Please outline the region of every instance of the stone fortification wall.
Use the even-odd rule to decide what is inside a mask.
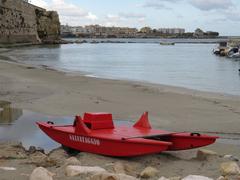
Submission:
[[[58,13],[55,11],[42,11],[36,10],[37,22],[37,29],[38,35],[41,40],[46,43],[49,43],[54,42],[60,39],[60,25]]]
[[[39,43],[43,41],[52,40],[56,40],[59,38],[60,26],[58,15],[55,11],[47,11],[43,8],[37,7],[22,0],[0,0],[0,43]]]

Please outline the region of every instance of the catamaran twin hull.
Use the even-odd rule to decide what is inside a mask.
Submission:
[[[125,157],[132,156],[136,156],[157,153],[164,151],[168,151],[183,150],[201,147],[214,143],[218,137],[214,136],[203,135],[198,133],[193,133],[179,132],[179,133],[153,129],[151,127],[148,120],[148,114],[146,111],[142,116],[137,123],[130,127],[126,125],[123,125],[115,127],[112,120],[112,114],[106,113],[85,113],[83,120],[80,116],[76,116],[73,125],[66,125],[58,126],[48,122],[37,122],[38,126],[50,137],[54,140],[66,147],[80,151],[81,151],[111,156]]]

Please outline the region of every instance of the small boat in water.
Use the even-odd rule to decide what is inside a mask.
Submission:
[[[132,126],[126,125],[121,125],[115,126],[112,119],[112,114],[108,113],[85,113],[83,119],[77,115],[72,125],[56,125],[52,122],[37,122],[37,123],[41,130],[54,140],[61,144],[65,147],[76,150],[109,156],[126,157],[143,155],[155,153],[159,153],[163,151],[170,151],[192,149],[208,145],[214,143],[218,137],[214,136],[203,135],[198,133],[178,132],[169,132],[169,131],[153,129],[150,124],[148,118],[148,114],[146,111],[137,122]]]
[[[230,58],[240,58],[240,52],[236,52],[238,53],[235,53],[231,55],[227,56]]]
[[[175,43],[173,42],[160,42],[160,45],[175,45]]]
[[[227,56],[230,58],[240,58],[240,51],[239,47],[235,47],[231,48],[228,52]]]

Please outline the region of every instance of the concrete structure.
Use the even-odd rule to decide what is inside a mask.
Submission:
[[[25,0],[0,0],[0,43],[38,43],[48,41],[54,41],[59,39],[60,31],[60,24],[57,12],[51,11],[47,11],[44,9],[33,5],[29,3]]]

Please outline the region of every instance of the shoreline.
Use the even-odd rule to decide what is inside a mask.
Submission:
[[[142,86],[146,88],[152,88],[158,90],[162,92],[166,92],[175,93],[181,95],[188,95],[203,98],[220,99],[235,100],[240,101],[240,95],[236,95],[232,94],[216,92],[208,91],[201,90],[184,87],[171,85],[164,84],[150,83],[152,82],[134,80],[128,79],[118,79],[101,77],[90,74],[86,72],[80,71],[70,71],[62,69],[58,69],[53,67],[41,64],[42,65],[36,65],[19,62],[19,61],[11,59],[12,60],[1,59],[1,56],[0,58],[0,64],[7,64],[20,67],[20,68],[33,69],[38,70],[44,72],[51,71],[54,73],[61,74],[59,75],[66,76],[75,78],[79,77],[80,78],[85,78],[89,80],[100,81],[107,81],[117,83],[122,83],[138,87],[138,86]],[[9,58],[5,56],[4,56],[4,58]]]
[[[71,70],[57,68],[41,64],[37,65],[29,64],[17,61],[18,60],[11,59],[11,57],[5,56],[1,56],[1,53],[11,51],[11,49],[3,49],[3,51],[0,51],[0,61],[2,62],[11,63],[25,67],[30,67],[38,69],[47,70],[57,71],[57,72],[72,76],[83,76],[88,78],[92,78],[101,80],[120,81],[121,81],[132,84],[139,84],[143,86],[148,86],[154,88],[159,88],[163,90],[164,91],[169,91],[174,93],[185,94],[196,96],[204,97],[211,98],[209,97],[218,98],[223,98],[239,99],[240,101],[240,95],[212,91],[195,89],[181,86],[170,85],[166,84],[159,84],[146,81],[141,81],[129,79],[117,79],[110,77],[108,78],[90,74],[88,72],[80,71],[69,71]]]
[[[169,42],[173,42],[176,44],[217,44],[222,41],[228,41],[232,39],[232,38],[227,37],[211,38],[91,38],[71,37],[62,37],[61,40],[49,43],[14,43],[4,44],[0,43],[0,49],[3,48],[11,48],[22,47],[48,45],[53,45],[70,44],[74,44],[90,43],[88,44],[95,43],[111,43],[113,44],[118,43],[122,44],[123,43],[147,43],[154,44],[166,41]]]
[[[176,44],[217,44],[222,41],[228,41],[231,39],[227,38],[208,38],[210,39],[205,38],[201,39],[197,38],[196,39],[192,38],[82,38],[74,37],[71,37],[67,38],[62,38],[65,42],[65,44],[72,43],[80,44],[83,43],[114,43],[141,43],[158,44],[165,41],[169,42],[173,42]]]
[[[199,91],[185,88],[134,81],[116,80],[92,77],[85,76],[84,74],[63,72],[44,66],[33,66],[21,63],[0,61],[0,65],[3,67],[0,73],[0,82],[10,79],[11,80],[16,74],[17,78],[12,82],[10,87],[8,87],[8,83],[5,82],[5,87],[0,88],[0,92],[2,95],[3,100],[7,100],[11,102],[19,108],[26,109],[36,112],[53,115],[72,115],[81,112],[80,114],[86,111],[99,111],[99,110],[110,111],[105,107],[108,107],[114,111],[112,112],[117,114],[117,118],[136,117],[140,116],[142,112],[148,110],[152,113],[154,118],[161,118],[161,108],[157,108],[161,105],[164,109],[164,118],[169,118],[167,112],[170,114],[176,114],[171,117],[172,121],[176,121],[178,119],[176,115],[183,116],[179,108],[194,117],[195,113],[190,111],[188,112],[185,110],[192,110],[188,103],[199,103],[196,107],[191,108],[202,108],[196,112],[198,115],[202,113],[205,114],[203,110],[207,110],[203,105],[204,103],[219,112],[219,108],[226,110],[234,115],[234,119],[239,116],[240,118],[240,96]],[[66,112],[60,112],[56,103],[58,102],[53,102],[49,103],[56,108],[45,108],[40,106],[40,104],[48,104],[47,101],[48,97],[55,100],[59,95],[59,93],[70,97],[68,101],[67,97],[63,97],[68,103],[69,106],[74,108],[66,108]],[[28,95],[15,90],[14,94],[19,98],[13,99],[11,92],[4,93],[3,91],[19,85],[23,89],[27,90],[28,88],[32,97],[33,95],[33,100],[26,100]],[[77,108],[72,106],[71,99],[75,105],[82,107],[81,103],[74,100],[74,96],[84,99],[87,106],[86,110],[76,111]],[[141,108],[135,107],[136,112],[132,111],[132,116],[130,111],[122,105],[128,103],[130,104],[138,103],[142,100]],[[174,97],[181,99],[186,106],[184,110],[176,104]],[[44,86],[33,92],[34,87],[30,86],[38,86],[38,81],[43,82]],[[238,127],[234,132],[230,131],[222,131],[219,129],[211,132],[237,133]],[[175,113],[166,108],[166,106],[178,110]],[[59,92],[56,88],[56,86],[62,88],[64,92]],[[25,84],[14,83],[14,81],[25,81]],[[84,91],[75,92],[74,88],[80,89],[84,89]],[[56,80],[62,81],[67,80],[62,84],[56,83]],[[70,83],[73,87],[69,86],[65,88],[66,84],[70,84],[68,82],[73,81]],[[120,109],[112,107],[112,103],[116,105],[116,107],[121,107]],[[165,125],[170,128],[169,123],[165,122]],[[121,109],[128,113],[127,115],[123,112],[121,112]],[[200,131],[207,131],[209,130],[204,128]],[[55,87],[50,88],[52,82]],[[126,98],[121,99],[121,96],[126,96]],[[93,110],[90,107],[93,102]],[[113,93],[114,89],[118,95]],[[166,102],[160,100],[165,98]],[[220,116],[217,114],[213,113],[213,115]],[[106,90],[109,94],[103,91]],[[50,80],[52,75],[54,77]],[[118,115],[124,115],[122,117]],[[227,105],[229,103],[232,105]]]

